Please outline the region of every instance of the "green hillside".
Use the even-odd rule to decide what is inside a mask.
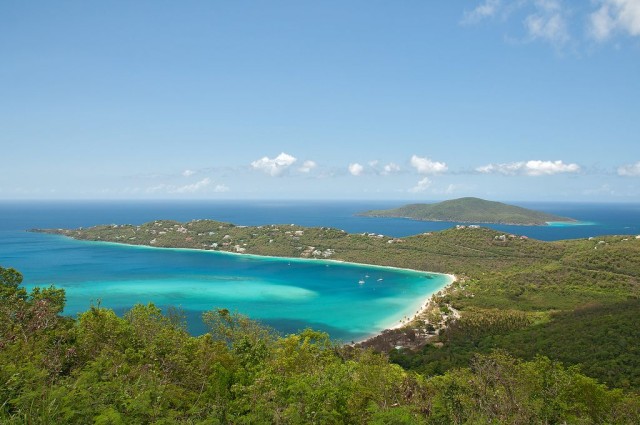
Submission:
[[[503,351],[474,355],[466,365],[432,377],[391,364],[383,354],[332,343],[326,334],[307,330],[281,337],[246,317],[216,308],[202,315],[209,332],[199,337],[189,336],[179,310],[163,313],[153,305],[136,305],[120,318],[111,310],[94,306],[74,319],[60,315],[65,303],[65,291],[51,287],[27,291],[21,287],[22,275],[17,271],[0,266],[0,424],[230,424],[396,424],[401,425],[490,424],[637,424],[640,419],[640,397],[636,394],[608,388],[578,370],[542,356],[524,362]]]
[[[581,365],[585,373],[611,386],[640,391],[640,354],[629,341],[639,337],[635,312],[640,311],[640,240],[632,236],[614,236],[550,242],[544,242],[518,235],[505,235],[492,229],[464,227],[400,238],[371,234],[350,234],[334,228],[307,228],[288,224],[248,227],[208,220],[190,222],[156,221],[141,225],[113,225],[75,230],[53,230],[49,232],[80,239],[166,247],[180,247],[264,255],[337,260],[455,274],[459,278],[446,292],[434,298],[433,309],[418,320],[399,330],[385,333],[369,345],[377,350],[388,351],[399,345],[403,346],[402,356],[393,356],[400,364],[430,375],[466,365],[477,352],[487,353],[492,347],[502,347],[515,356],[533,358],[537,353],[568,364]],[[545,342],[534,345],[529,339]]]
[[[380,217],[396,217],[427,221],[443,221],[473,223],[512,224],[519,225],[544,225],[548,222],[559,221],[576,221],[571,219],[502,203],[470,197],[466,197],[433,204],[411,204],[395,209],[367,211],[359,214],[363,216]]]

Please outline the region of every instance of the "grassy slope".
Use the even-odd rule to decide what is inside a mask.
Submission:
[[[497,202],[483,200],[478,198],[468,197],[431,204],[411,204],[395,209],[369,211],[361,214],[367,216],[392,217],[399,217],[430,221],[445,221],[487,223],[497,223],[527,225],[544,225],[550,221],[574,221],[567,218]]]
[[[638,340],[640,304],[640,240],[631,237],[613,236],[599,238],[550,242],[508,237],[504,240],[496,239],[501,233],[488,229],[453,229],[399,239],[348,233],[331,228],[305,228],[287,225],[255,227],[241,227],[207,220],[183,224],[160,220],[140,226],[103,226],[85,230],[53,232],[81,239],[172,247],[209,248],[215,243],[222,249],[234,251],[236,246],[254,254],[298,257],[307,256],[457,274],[461,279],[441,300],[461,311],[461,318],[440,337],[443,348],[428,345],[420,353],[405,353],[395,359],[405,366],[434,374],[466,363],[474,351],[485,351],[494,346],[501,346],[519,355],[530,357],[539,353],[574,364],[583,364],[586,372],[611,385],[639,389],[640,352],[629,345],[629,337]]]

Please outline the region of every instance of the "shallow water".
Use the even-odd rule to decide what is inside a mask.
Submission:
[[[244,314],[274,327],[284,333],[294,332],[307,327],[327,331],[335,339],[346,341],[357,340],[377,332],[414,313],[429,294],[441,289],[448,281],[446,276],[385,268],[315,260],[305,260],[236,255],[204,251],[152,248],[73,240],[61,236],[21,232],[3,232],[3,242],[0,246],[0,264],[17,268],[25,274],[25,287],[45,286],[53,283],[67,292],[66,314],[75,315],[98,303],[122,313],[136,303],[153,303],[163,308],[174,306],[183,309],[191,332],[197,334],[206,331],[200,319],[201,313],[216,308],[224,308]]]
[[[25,232],[31,228],[72,228],[112,223],[138,224],[157,219],[189,220],[207,218],[247,225],[294,223],[306,226],[330,226],[353,232],[373,232],[399,237],[451,227],[458,223],[413,221],[402,219],[357,217],[355,212],[400,206],[403,202],[268,202],[264,201],[168,202],[34,202],[0,202],[0,266],[14,267],[24,273],[26,286],[55,284],[67,291],[67,313],[73,315],[98,302],[121,313],[136,303],[153,302],[162,307],[172,305],[184,308],[191,332],[198,333],[205,331],[200,319],[201,312],[214,308],[228,308],[260,320],[284,332],[292,332],[309,326],[329,332],[333,338],[349,341],[369,335],[413,314],[429,294],[441,288],[447,282],[443,276],[379,268],[314,261],[288,260],[181,250],[167,250],[78,241],[58,236]],[[522,206],[577,219],[589,225],[515,226],[487,225],[501,231],[525,235],[542,240],[555,240],[610,234],[640,234],[640,204],[518,204]]]

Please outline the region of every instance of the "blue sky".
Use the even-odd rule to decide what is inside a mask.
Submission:
[[[599,0],[579,2],[558,0],[408,1],[147,1],[125,2],[69,1],[0,2],[0,146],[2,150],[0,199],[370,199],[437,200],[472,195],[496,200],[636,202],[640,200],[640,0]]]

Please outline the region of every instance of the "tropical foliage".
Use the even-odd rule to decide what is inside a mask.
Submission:
[[[113,311],[96,306],[72,319],[59,315],[64,305],[64,292],[54,288],[36,289],[29,293],[19,286],[23,278],[16,270],[0,268],[0,422],[10,424],[314,424],[437,424],[492,423],[524,424],[537,423],[601,423],[634,424],[640,420],[640,399],[636,394],[610,389],[572,368],[541,356],[523,362],[502,351],[473,356],[468,365],[429,379],[390,363],[385,356],[370,351],[337,346],[323,333],[307,330],[283,337],[243,316],[222,309],[212,310],[202,317],[211,331],[195,338],[186,332],[183,318],[177,310],[164,314],[154,305],[137,305],[120,318]],[[496,321],[511,323],[508,314]]]
[[[640,392],[640,365],[638,313],[640,309],[640,239],[629,236],[612,236],[551,242],[538,241],[525,236],[504,234],[487,228],[455,228],[403,238],[394,238],[371,234],[351,234],[332,228],[307,228],[291,225],[277,225],[246,227],[208,220],[199,220],[186,223],[157,221],[141,225],[110,225],[86,229],[49,231],[76,238],[158,246],[233,251],[238,247],[246,253],[280,256],[324,258],[456,274],[459,279],[446,292],[435,297],[435,302],[445,311],[450,308],[460,312],[455,322],[450,317],[441,335],[433,335],[434,323],[428,320],[414,322],[404,335],[422,348],[390,354],[394,361],[428,375],[467,365],[475,353],[488,353],[493,347],[501,347],[521,358],[532,359],[538,354],[571,365],[580,365],[584,373],[609,385]],[[429,336],[422,340],[415,335]]]

